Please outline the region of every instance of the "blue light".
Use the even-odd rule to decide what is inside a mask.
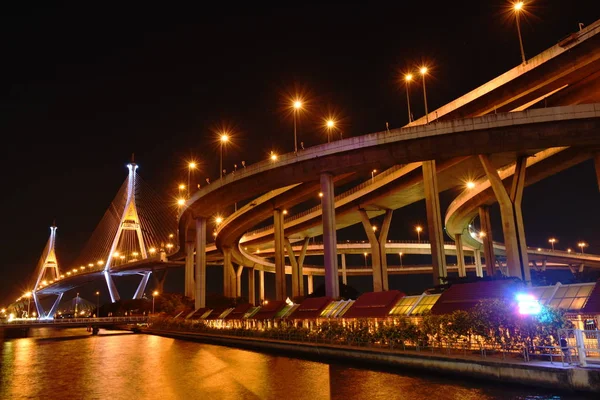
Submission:
[[[517,294],[516,297],[518,305],[519,314],[526,315],[538,315],[541,311],[541,306],[539,302],[533,295],[529,294]]]

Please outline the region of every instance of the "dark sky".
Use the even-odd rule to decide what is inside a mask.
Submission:
[[[58,223],[58,261],[66,264],[76,257],[126,177],[126,164],[134,152],[141,177],[166,196],[173,196],[178,182],[187,180],[186,161],[191,157],[201,160],[202,170],[194,177],[198,183],[218,175],[218,152],[214,132],[223,125],[234,131],[234,143],[225,154],[224,169],[244,160],[249,164],[264,159],[269,151],[288,152],[293,149],[292,121],[284,111],[288,95],[301,92],[308,101],[309,110],[300,120],[299,137],[308,147],[326,140],[318,125],[329,110],[341,116],[344,137],[384,130],[386,120],[392,129],[407,123],[405,93],[398,76],[424,61],[431,67],[427,90],[430,111],[521,63],[516,27],[507,10],[507,1],[492,0],[448,2],[365,2],[361,5],[285,3],[263,9],[254,2],[237,5],[226,2],[204,3],[205,7],[189,8],[141,3],[130,5],[63,1],[62,5],[33,6],[24,2],[3,8],[0,24],[2,42],[1,129],[3,141],[1,162],[3,226],[1,233],[2,255],[0,262],[0,306],[19,296],[43,249],[54,217]],[[600,252],[598,233],[600,200],[591,161],[526,189],[524,207],[528,244],[544,246],[551,235],[559,238],[559,247],[573,246],[579,239],[590,242],[589,252]],[[600,2],[536,0],[526,5],[528,12],[521,25],[526,54],[532,57],[578,29],[578,22],[588,24],[600,18]],[[413,239],[413,223],[425,220],[424,204],[417,204],[396,216],[390,239]],[[415,118],[423,115],[422,93],[415,88],[410,97]]]

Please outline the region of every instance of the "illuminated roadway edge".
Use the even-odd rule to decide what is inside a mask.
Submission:
[[[181,250],[187,237],[192,238],[194,226],[192,222],[195,217],[209,218],[233,203],[296,183],[314,180],[323,172],[339,175],[358,170],[370,170],[374,167],[388,166],[434,159],[443,159],[501,152],[530,152],[535,149],[566,146],[587,147],[600,145],[600,103],[548,108],[501,114],[486,115],[479,117],[392,130],[347,139],[306,149],[297,155],[291,154],[282,155],[276,162],[267,160],[238,171],[201,189],[187,202],[180,219],[180,251],[169,258],[182,257]]]

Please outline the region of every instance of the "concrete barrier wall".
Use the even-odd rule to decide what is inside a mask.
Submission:
[[[467,360],[426,354],[408,354],[371,348],[364,349],[345,346],[284,341],[258,338],[242,338],[219,336],[218,335],[156,330],[144,330],[145,333],[167,337],[262,351],[273,352],[280,354],[297,355],[321,359],[326,358],[381,365],[430,371],[434,373],[451,374],[479,379],[503,382],[511,382],[545,388],[554,388],[569,391],[600,392],[600,369],[560,368],[504,362],[500,360]]]

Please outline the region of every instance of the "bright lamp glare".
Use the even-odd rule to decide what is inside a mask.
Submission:
[[[535,315],[541,313],[541,306],[539,302],[533,295],[529,294],[517,294],[516,297],[518,304],[518,308],[519,314],[526,315]]]

